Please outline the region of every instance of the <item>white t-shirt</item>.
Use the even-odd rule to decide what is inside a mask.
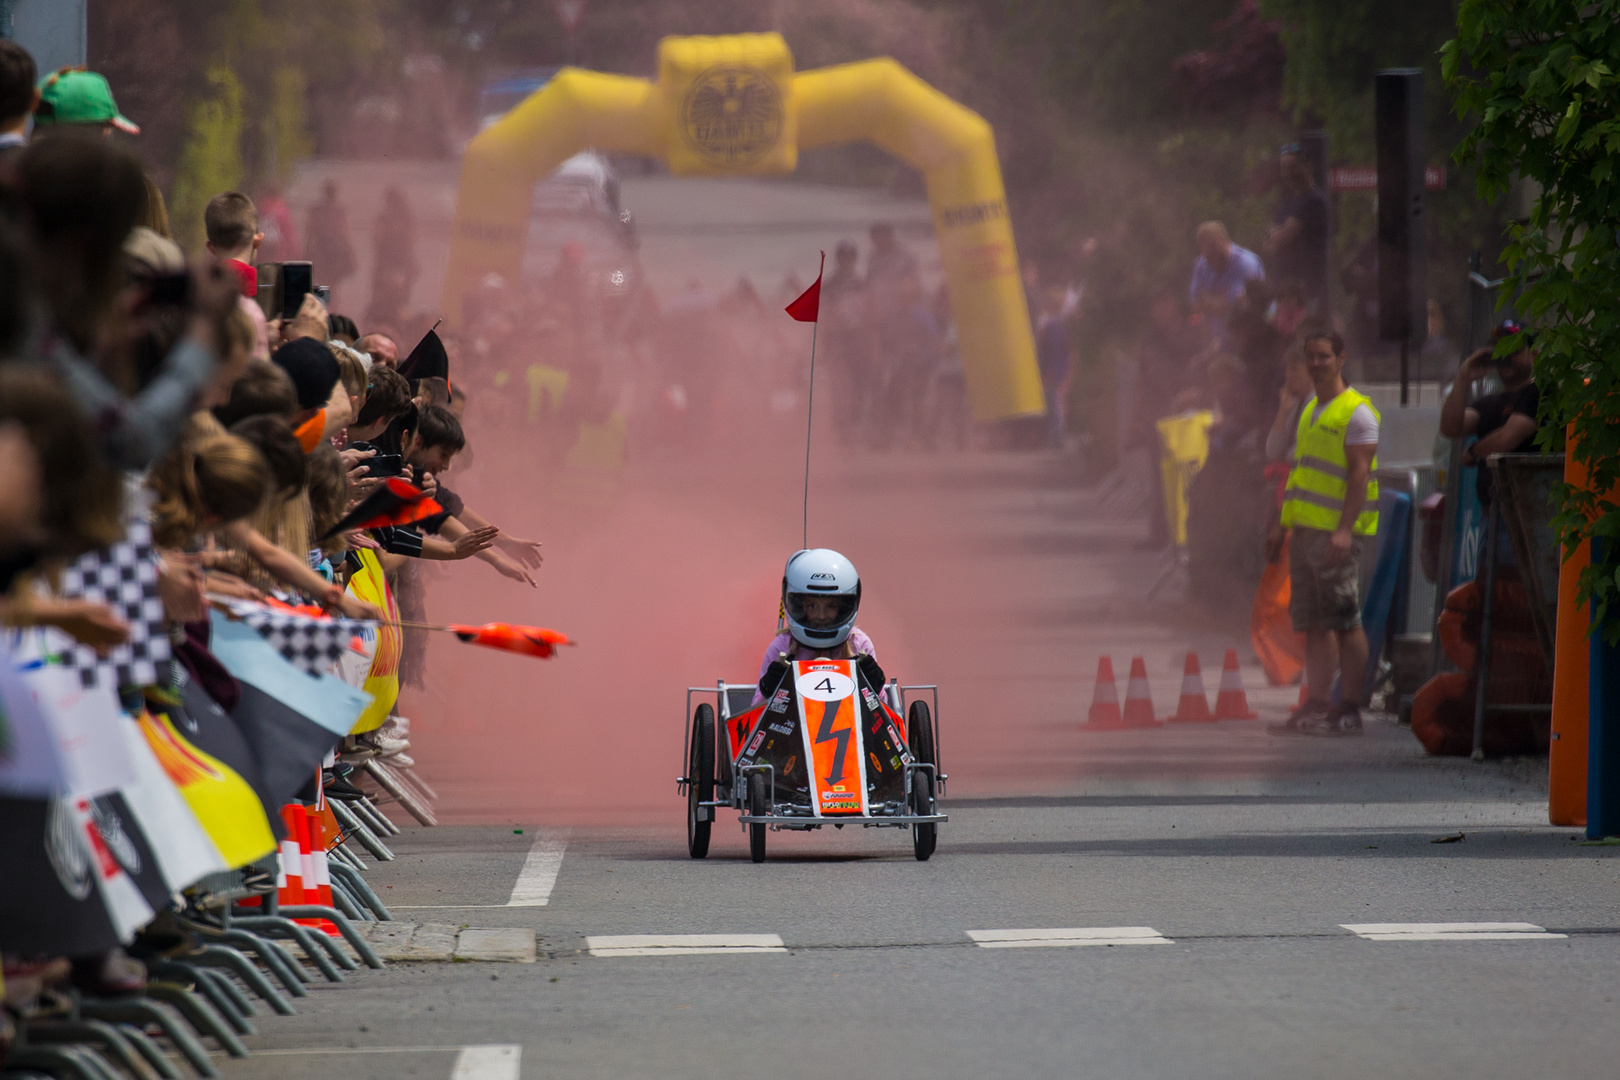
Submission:
[[[1377,445],[1379,439],[1379,420],[1367,403],[1360,403],[1356,408],[1347,422],[1344,441],[1345,446]],[[1309,409],[1309,423],[1314,423],[1322,407],[1320,400],[1313,397]]]

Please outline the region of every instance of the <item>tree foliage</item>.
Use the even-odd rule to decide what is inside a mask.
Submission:
[[[1518,290],[1517,309],[1537,327],[1536,379],[1540,387],[1544,440],[1573,424],[1568,452],[1588,469],[1591,491],[1565,487],[1556,522],[1569,549],[1590,536],[1607,541],[1582,579],[1582,598],[1592,599],[1595,617],[1612,643],[1620,638],[1620,509],[1592,492],[1610,492],[1620,477],[1620,257],[1616,234],[1620,219],[1620,76],[1620,1],[1607,0],[1463,0],[1456,37],[1443,50],[1444,73],[1460,114],[1478,120],[1457,151],[1457,160],[1475,164],[1481,197],[1494,198],[1520,177],[1540,187],[1527,220],[1509,226],[1507,296]]]

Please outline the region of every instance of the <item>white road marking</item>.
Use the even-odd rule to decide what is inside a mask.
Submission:
[[[272,1055],[283,1056],[315,1054],[425,1053],[440,1052],[459,1052],[466,1048],[460,1045],[437,1046],[423,1046],[346,1047],[323,1047],[268,1049],[254,1049],[253,1054],[260,1056]]]
[[[450,1080],[519,1080],[521,1056],[521,1046],[514,1044],[466,1046],[462,1048],[455,1061]]]
[[[1085,946],[1134,945],[1169,944],[1174,943],[1152,927],[1092,927],[979,930],[966,932],[980,948],[1080,947]]]
[[[258,1055],[288,1056],[314,1054],[325,1054],[456,1053],[449,1080],[520,1080],[521,1046],[516,1044],[489,1044],[483,1045],[440,1046],[328,1047],[310,1048],[254,1050]]]
[[[1458,922],[1454,923],[1399,923],[1341,924],[1341,927],[1367,940],[1382,941],[1536,940],[1554,940],[1568,938],[1564,933],[1548,933],[1543,926],[1518,922]]]
[[[544,833],[535,839],[517,879],[506,906],[517,907],[547,906],[565,854],[567,833]]]
[[[787,951],[782,938],[775,934],[687,934],[683,935],[624,935],[587,937],[587,946],[592,956],[659,956],[704,954],[783,953]]]

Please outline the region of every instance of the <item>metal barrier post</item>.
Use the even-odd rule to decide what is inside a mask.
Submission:
[[[1620,834],[1620,649],[1606,643],[1600,626],[1593,626],[1590,638],[1591,653],[1589,682],[1587,836],[1593,840]],[[1601,561],[1604,539],[1595,537],[1591,540],[1593,564]]]
[[[1500,498],[1493,498],[1488,524],[1484,534],[1486,550],[1485,558],[1480,639],[1476,665],[1476,686],[1473,739],[1471,758],[1475,762],[1484,760],[1483,742],[1486,711],[1486,698],[1492,640],[1495,584],[1501,523]]]

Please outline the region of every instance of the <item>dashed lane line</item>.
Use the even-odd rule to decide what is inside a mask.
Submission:
[[[1340,924],[1343,928],[1366,940],[1379,941],[1480,941],[1555,940],[1568,939],[1565,933],[1548,932],[1543,926],[1519,922],[1455,922],[1451,923],[1398,923]]]
[[[415,1053],[456,1053],[449,1080],[520,1080],[521,1046],[516,1044],[486,1044],[480,1045],[352,1047],[319,1047],[253,1050],[254,1056],[336,1055]]]
[[[474,1045],[463,1047],[457,1057],[453,1067],[450,1080],[519,1080],[521,1059],[521,1046],[514,1044]]]
[[[1152,927],[1138,926],[1121,927],[1088,927],[979,930],[966,931],[979,948],[1080,947],[1089,946],[1140,945],[1169,944],[1173,942]]]
[[[775,934],[678,934],[674,935],[628,935],[590,936],[585,939],[591,956],[604,957],[786,953],[787,949],[781,937]]]
[[[561,867],[566,847],[567,833],[541,833],[535,841],[517,878],[506,906],[511,907],[526,907],[547,906]]]

